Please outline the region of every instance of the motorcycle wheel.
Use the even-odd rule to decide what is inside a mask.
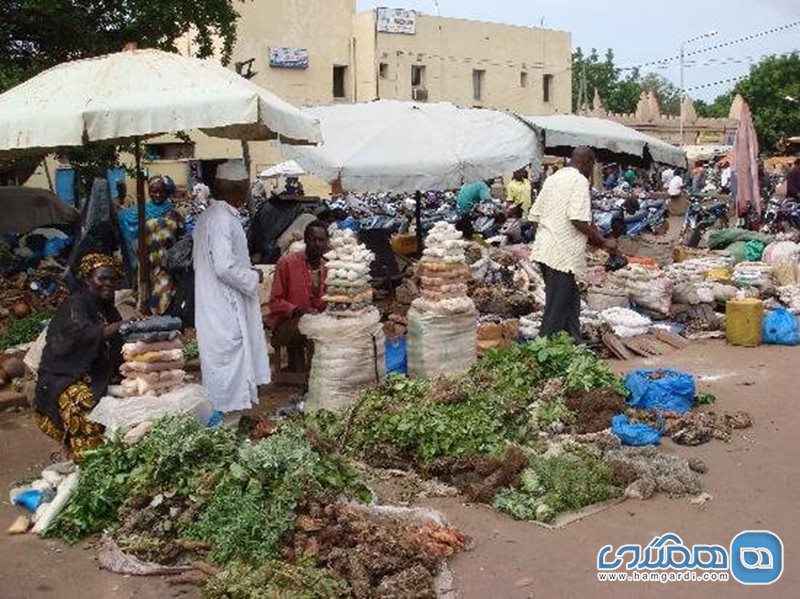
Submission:
[[[702,237],[702,231],[698,228],[693,228],[688,231],[684,235],[683,240],[683,244],[688,247],[696,248],[699,244]]]

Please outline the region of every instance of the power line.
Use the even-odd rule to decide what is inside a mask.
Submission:
[[[733,45],[754,40],[759,38],[778,33],[800,26],[800,20],[787,24],[736,39],[684,53],[684,57],[686,57],[713,51]],[[635,66],[621,67],[620,70],[632,70],[657,65],[664,65],[680,59],[680,53],[678,55],[654,61],[646,62]]]
[[[747,76],[738,76],[714,82],[708,83],[686,88],[685,91],[692,91],[706,88],[740,81],[747,78]]]

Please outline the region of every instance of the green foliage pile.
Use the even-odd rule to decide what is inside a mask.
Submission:
[[[294,425],[283,425],[275,435],[255,443],[239,439],[227,429],[203,427],[190,417],[175,417],[159,420],[151,432],[135,445],[127,446],[118,438],[112,439],[96,450],[85,454],[78,488],[65,509],[48,529],[47,534],[75,543],[83,537],[114,525],[121,507],[161,493],[173,493],[188,498],[193,504],[193,518],[181,524],[180,534],[186,538],[208,542],[211,546],[211,560],[223,565],[232,560],[261,561],[277,557],[279,544],[295,527],[295,506],[308,494],[330,494],[334,497],[342,493],[363,499],[368,490],[355,484],[356,476],[338,456],[328,454],[323,458],[309,444],[302,429]]]
[[[213,578],[209,582],[203,589],[203,599],[274,599],[278,597],[290,597],[298,599],[335,599],[345,596],[347,590],[344,584],[332,578],[327,570],[318,567],[308,560],[291,563],[283,561],[269,561],[254,569],[244,562],[234,562]]]
[[[586,506],[620,496],[623,490],[614,484],[609,469],[600,458],[578,447],[571,447],[558,455],[550,457],[535,456],[530,460],[528,468],[522,474],[520,483],[517,487],[501,489],[494,498],[493,507],[518,519],[551,522],[559,512],[579,509]]]
[[[0,332],[0,352],[20,344],[34,342],[42,330],[42,321],[48,320],[54,314],[54,310],[32,314],[19,320],[12,320],[4,331]]]
[[[535,493],[516,488],[502,489],[494,506],[519,518],[549,520],[558,512],[578,508],[616,495],[619,491],[609,483],[608,474],[598,457],[573,454],[547,459],[534,455],[541,443],[540,433],[557,424],[568,425],[574,421],[576,415],[565,406],[564,393],[612,388],[624,396],[626,392],[621,381],[586,347],[576,346],[568,336],[558,336],[487,353],[464,377],[429,380],[391,376],[383,386],[365,392],[354,406],[341,412],[319,412],[308,417],[309,427],[351,453],[369,462],[384,459],[387,448],[423,473],[437,460],[501,455],[509,445],[523,446],[533,456],[527,470],[536,473],[542,487]]]

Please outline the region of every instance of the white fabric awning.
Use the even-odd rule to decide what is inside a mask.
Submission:
[[[640,158],[644,158],[646,147],[655,162],[686,168],[686,153],[680,148],[611,120],[573,115],[552,115],[548,116],[519,116],[541,136],[545,148],[570,147],[586,146],[611,152],[631,155]]]
[[[293,160],[290,160],[274,165],[262,171],[258,174],[258,178],[263,179],[267,179],[281,177],[297,177],[306,174],[305,170]]]
[[[536,139],[527,126],[512,115],[492,110],[461,108],[449,103],[422,103],[382,100],[368,103],[323,106],[303,109],[309,117],[319,120],[324,143],[316,147],[279,145],[281,152],[310,172],[329,182],[340,179],[343,190],[358,192],[386,191],[411,193],[417,191],[458,188],[464,183],[496,176],[541,160],[541,153]]]

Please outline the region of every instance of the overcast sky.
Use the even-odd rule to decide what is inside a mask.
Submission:
[[[686,46],[686,53],[728,42],[800,21],[800,0],[766,0],[734,2],[730,0],[681,0],[667,2],[620,0],[590,1],[550,0],[438,0],[442,16],[482,20],[571,31],[573,47],[596,48],[602,52],[610,46],[615,52],[617,66],[631,66],[677,56],[682,40],[714,30],[718,32],[716,36]],[[757,62],[763,55],[784,53],[800,49],[800,25],[693,56],[687,56],[684,79],[689,94],[694,98],[711,99],[731,88],[735,81],[697,89],[693,88],[747,74],[751,62]],[[428,14],[437,15],[435,0],[399,0],[394,4],[386,1],[358,0],[359,10],[383,6],[412,9]],[[643,67],[643,73],[653,69],[678,85],[679,79],[678,61],[674,60],[665,67]]]

